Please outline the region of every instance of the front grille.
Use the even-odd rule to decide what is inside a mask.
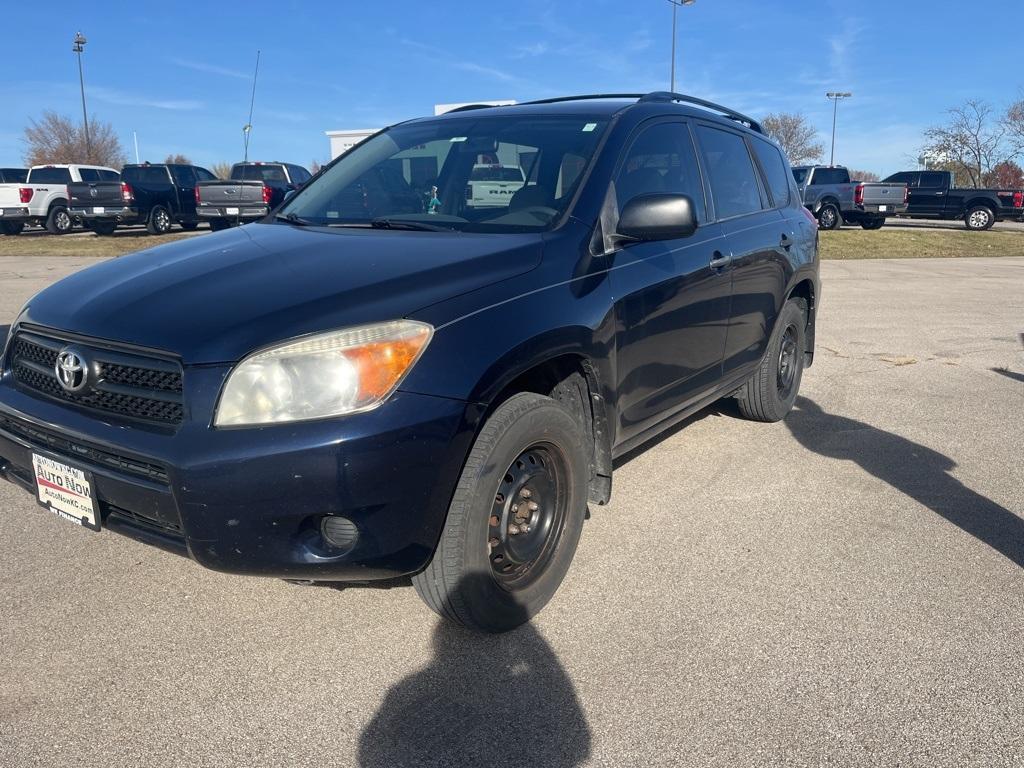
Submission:
[[[52,431],[38,428],[20,420],[15,420],[0,413],[0,430],[20,438],[35,446],[49,449],[60,455],[79,458],[94,465],[106,467],[166,485],[169,480],[164,468],[158,465],[128,457],[94,446],[72,440]]]
[[[183,418],[182,369],[177,362],[154,357],[122,352],[100,346],[27,331],[19,331],[11,344],[9,359],[14,378],[21,387],[51,398],[126,417],[156,423],[174,425],[180,424]],[[59,382],[55,369],[58,354],[69,345],[85,359],[89,372],[86,386],[78,392],[69,392]]]

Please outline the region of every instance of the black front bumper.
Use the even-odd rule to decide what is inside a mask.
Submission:
[[[378,409],[346,418],[245,429],[211,429],[212,409],[227,367],[186,368],[187,389],[196,395],[188,404],[189,418],[178,428],[130,424],[24,391],[6,375],[0,382],[0,475],[35,494],[32,452],[42,452],[92,473],[103,526],[192,557],[206,567],[228,572],[322,581],[366,581],[407,575],[425,568],[439,539],[450,499],[475,432],[479,409],[456,400],[399,392]],[[358,534],[354,546],[340,551],[322,536],[320,524],[324,516],[342,516],[352,521]]]

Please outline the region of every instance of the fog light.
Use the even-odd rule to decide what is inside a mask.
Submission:
[[[338,516],[327,516],[322,519],[321,526],[321,533],[325,541],[333,547],[344,550],[352,549],[355,545],[358,538],[358,530],[355,524],[349,519]]]

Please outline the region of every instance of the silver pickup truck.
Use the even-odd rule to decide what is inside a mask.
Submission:
[[[901,183],[861,182],[851,179],[847,168],[839,166],[796,166],[792,171],[805,206],[816,216],[820,229],[837,229],[844,223],[858,223],[865,229],[878,229],[882,227],[886,217],[904,213],[907,208],[907,185]]]

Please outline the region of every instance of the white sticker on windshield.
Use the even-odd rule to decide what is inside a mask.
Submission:
[[[450,143],[463,142],[467,140],[467,136],[462,136],[460,137],[454,137],[450,139]]]
[[[326,217],[329,218],[334,218],[332,219],[340,218],[340,213],[337,211],[332,211],[328,210],[327,212],[326,210]]]
[[[597,123],[588,123],[583,127],[582,132],[591,132],[595,130],[597,126]]]

